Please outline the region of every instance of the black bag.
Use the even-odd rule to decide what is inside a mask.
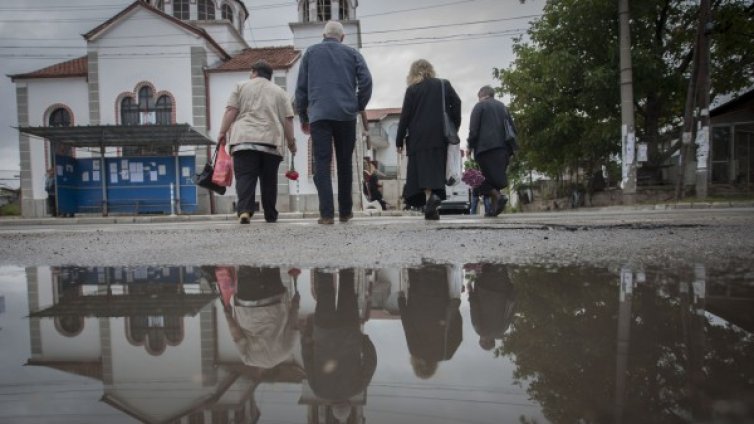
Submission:
[[[511,116],[506,107],[505,111],[506,113],[503,121],[505,134],[505,140],[511,153],[518,149],[517,140],[517,132]]]
[[[207,162],[203,170],[200,174],[196,174],[193,179],[195,185],[202,187],[215,192],[221,195],[224,195],[226,191],[226,187],[218,185],[212,182],[212,178],[214,171],[214,163],[216,159],[218,150],[220,148],[220,144],[218,143],[214,153],[210,161]]]
[[[441,79],[442,100],[443,114],[443,132],[446,142],[453,145],[460,144],[460,139],[458,135],[458,130],[450,119],[447,113],[445,99],[444,80]]]

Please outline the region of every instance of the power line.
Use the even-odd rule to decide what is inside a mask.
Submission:
[[[415,31],[473,25],[492,23],[535,18],[541,15],[533,14],[535,15],[523,15],[511,17],[500,18],[441,24],[380,30],[368,31],[362,31],[361,35],[382,34],[396,32]],[[171,36],[184,36],[181,34],[170,34],[158,35],[154,34],[152,35],[112,37],[113,39],[118,38],[124,39],[139,38],[159,38]],[[0,48],[27,48],[31,47],[36,48],[79,48],[84,46],[0,46]],[[102,46],[98,48],[147,47],[154,47],[153,43],[146,45],[108,46]],[[285,38],[274,38],[253,40],[257,42],[288,41],[290,37]],[[316,39],[321,38],[321,34],[315,36],[303,37],[300,39]],[[41,38],[32,40],[45,40],[60,40],[60,38]],[[15,40],[15,39],[0,38],[0,41]],[[194,44],[172,44],[177,46]]]
[[[362,48],[367,48],[432,44],[444,42],[461,41],[503,37],[512,37],[526,34],[526,30],[522,29],[515,29],[497,32],[490,32],[475,34],[457,34],[439,37],[431,37],[396,39],[362,43]],[[173,58],[177,59],[191,57],[190,53],[128,53],[130,54],[107,53],[99,54],[99,58],[116,59],[129,59],[141,57],[150,57]],[[0,53],[0,58],[11,59],[74,59],[82,56],[80,55],[54,55],[32,54],[25,55],[17,54],[4,54]]]

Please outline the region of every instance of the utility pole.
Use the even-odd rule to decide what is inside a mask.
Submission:
[[[697,26],[697,35],[693,50],[691,74],[689,80],[686,99],[683,128],[675,195],[677,201],[684,197],[687,187],[686,178],[692,154],[696,151],[697,168],[696,173],[696,193],[698,197],[706,197],[707,193],[709,146],[709,105],[710,101],[709,46],[710,0],[700,0],[699,20]],[[698,108],[702,109],[699,113],[701,128],[697,131],[695,112]],[[698,147],[694,148],[693,139]]]
[[[708,194],[710,142],[710,63],[710,44],[709,40],[711,31],[711,9],[710,0],[700,0],[700,19],[699,28],[701,32],[699,36],[699,62],[698,85],[697,93],[700,112],[700,128],[697,134],[696,142],[697,148],[696,193],[697,198],[706,198]]]
[[[620,74],[622,134],[622,185],[624,198],[627,203],[634,203],[636,191],[636,183],[635,132],[634,103],[632,73],[631,46],[629,20],[629,7],[628,0],[619,0],[619,39],[620,61]]]

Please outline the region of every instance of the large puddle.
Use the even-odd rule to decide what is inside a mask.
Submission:
[[[754,422],[754,275],[751,269],[713,276],[702,264],[683,269],[596,268],[470,264],[463,266],[429,264],[407,269],[312,269],[205,266],[189,267],[66,267],[0,268],[0,423],[339,423],[742,423]]]

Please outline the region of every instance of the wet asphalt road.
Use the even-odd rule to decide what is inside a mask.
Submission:
[[[479,262],[514,263],[590,264],[601,266],[637,265],[656,266],[682,266],[702,262],[712,269],[754,271],[754,208],[658,211],[587,211],[552,213],[503,215],[496,219],[477,219],[461,216],[443,216],[439,222],[426,222],[419,216],[357,218],[346,224],[319,226],[314,219],[289,219],[270,225],[254,217],[250,225],[242,226],[232,221],[186,222],[134,224],[0,225],[0,265],[82,265],[86,266],[231,264],[353,267],[413,265],[423,262],[459,263]]]

